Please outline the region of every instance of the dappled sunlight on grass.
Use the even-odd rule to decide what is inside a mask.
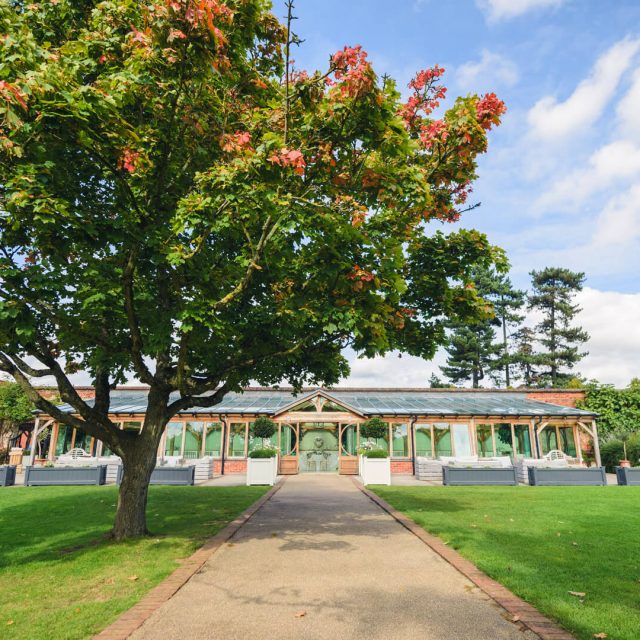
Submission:
[[[179,565],[179,560],[188,556],[209,537],[213,535],[267,491],[265,487],[151,487],[148,511],[148,525],[154,536],[124,543],[115,543],[104,538],[113,520],[117,495],[116,487],[34,487],[7,489],[0,492],[0,635],[2,639],[86,638],[107,625]]]

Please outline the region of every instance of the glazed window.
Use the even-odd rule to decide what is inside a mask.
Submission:
[[[168,457],[176,457],[181,456],[183,435],[183,423],[179,422],[169,422],[166,428],[165,447],[165,451],[164,455]]]
[[[392,445],[392,457],[409,457],[408,425],[405,423],[391,423]]]
[[[433,451],[432,424],[416,424],[415,437],[415,442],[416,456],[432,458],[433,456]]]
[[[231,423],[229,429],[228,456],[231,457],[245,457],[246,453],[247,435],[247,423]]]

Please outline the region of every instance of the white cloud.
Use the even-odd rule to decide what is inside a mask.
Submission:
[[[634,247],[640,238],[640,184],[636,184],[626,191],[613,197],[608,201],[599,215],[596,222],[593,239],[593,248],[596,252],[602,248],[611,248],[619,254],[624,247]],[[636,321],[640,321],[639,315]]]
[[[441,377],[439,365],[444,364],[446,358],[444,352],[438,352],[433,360],[429,361],[403,354],[400,359],[398,352],[390,353],[383,357],[378,357],[367,359],[358,359],[353,352],[349,351],[345,353],[351,365],[351,375],[341,382],[338,386],[360,387],[428,387],[430,375],[434,373]]]
[[[590,334],[590,339],[583,349],[589,353],[574,369],[588,378],[625,387],[632,378],[640,376],[640,299],[640,293],[633,294],[605,291],[587,287],[576,296],[576,302],[582,309],[574,323],[582,327]],[[396,353],[382,357],[358,360],[353,353],[348,354],[353,373],[338,386],[365,387],[427,387],[429,378],[432,373],[442,377],[439,366],[445,362],[446,354],[441,349],[431,361],[404,355],[400,360]],[[530,314],[524,324],[533,325],[539,319]]]
[[[489,22],[498,22],[515,18],[534,10],[553,7],[557,7],[563,4],[566,0],[477,0],[478,7],[486,13]]]
[[[579,206],[595,193],[601,192],[625,181],[640,176],[640,146],[628,140],[616,140],[598,149],[589,157],[587,166],[576,169],[553,183],[549,189],[539,197],[536,203],[536,210],[541,211],[547,210],[552,207],[573,206],[575,214],[580,212]]]
[[[602,382],[612,383],[619,386],[626,386],[632,378],[640,376],[640,293],[629,294],[585,288],[577,297],[577,301],[583,310],[577,317],[577,321],[590,335],[590,340],[586,347],[589,353],[576,369],[588,378],[594,378]]]
[[[617,106],[616,113],[619,121],[620,133],[626,137],[632,137],[637,140],[640,140],[640,69],[636,69],[634,73],[630,88]]]
[[[558,102],[554,96],[544,96],[532,107],[528,114],[528,120],[531,132],[536,137],[547,141],[560,140],[588,127],[596,122],[613,96],[625,71],[629,68],[634,57],[640,48],[640,40],[627,38],[616,43],[598,58],[589,76],[580,82],[571,95],[563,102]]]
[[[484,49],[479,60],[467,62],[459,67],[456,72],[456,83],[464,90],[484,90],[484,83],[489,83],[493,86],[497,84],[512,86],[518,82],[519,74],[516,65],[509,59],[497,53]]]

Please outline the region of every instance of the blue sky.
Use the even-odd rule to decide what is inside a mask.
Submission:
[[[465,93],[494,91],[506,102],[509,110],[501,127],[492,133],[489,153],[481,161],[472,201],[482,201],[482,207],[465,216],[460,224],[485,231],[493,242],[506,249],[512,264],[512,278],[519,287],[528,287],[528,271],[546,266],[564,266],[587,273],[587,287],[578,300],[584,309],[579,320],[592,335],[588,356],[579,369],[588,376],[622,385],[640,372],[640,285],[640,1],[597,0],[298,0],[295,29],[306,42],[293,54],[300,68],[325,68],[329,55],[345,45],[361,44],[367,50],[376,71],[394,76],[402,88],[416,71],[437,63],[446,68],[445,80],[451,98]],[[346,384],[423,384],[442,361],[442,353],[431,363],[394,357],[354,363],[352,376]],[[276,14],[284,15],[284,5],[275,3]]]

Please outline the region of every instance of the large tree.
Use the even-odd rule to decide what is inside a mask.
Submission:
[[[480,382],[488,375],[496,382],[504,381],[508,387],[511,382],[510,369],[511,357],[509,350],[509,340],[512,324],[523,320],[518,311],[524,304],[524,292],[515,289],[506,273],[506,265],[502,265],[499,271],[493,266],[486,266],[478,264],[471,271],[471,282],[480,296],[487,304],[484,319],[471,323],[455,321],[451,323],[447,349],[449,355],[446,366],[441,369],[452,382],[472,381],[472,387],[478,387]],[[496,340],[496,329],[500,330],[502,336]]]
[[[515,370],[516,377],[521,378],[526,386],[532,386],[538,382],[538,373],[537,366],[538,362],[535,351],[535,346],[536,336],[533,328],[525,326],[521,326],[513,335],[514,346],[510,358],[510,360]]]
[[[446,365],[441,366],[441,370],[448,379],[455,383],[470,381],[473,388],[478,388],[480,384],[494,367],[494,362],[500,352],[500,346],[495,344],[495,333],[491,322],[483,321],[472,323],[456,321],[450,325],[451,329],[446,347],[448,355]]]
[[[480,270],[475,277],[476,283],[482,297],[491,303],[497,324],[499,335],[498,343],[494,346],[497,352],[497,357],[492,364],[492,378],[498,383],[503,381],[506,387],[511,386],[512,379],[511,370],[513,356],[510,352],[510,343],[513,336],[513,328],[525,318],[520,312],[525,304],[525,292],[515,288],[507,274],[498,272],[494,268]]]
[[[534,355],[537,365],[547,368],[540,371],[539,378],[542,382],[556,386],[565,382],[573,376],[567,369],[571,369],[588,353],[580,351],[581,347],[589,338],[588,333],[578,326],[572,326],[572,322],[581,309],[574,302],[575,295],[582,290],[586,274],[579,272],[573,272],[564,268],[548,267],[540,271],[531,271],[532,290],[528,298],[529,309],[539,312],[543,318],[536,326],[536,338],[542,344],[542,349]]]
[[[417,73],[405,103],[392,80],[378,78],[361,47],[346,47],[333,55],[326,70],[310,73],[293,68],[289,51],[297,39],[273,17],[265,0],[116,0],[31,3],[16,0],[0,5],[0,276],[0,368],[13,376],[42,411],[101,440],[123,459],[124,469],[113,533],[117,539],[144,534],[148,482],[165,425],[173,415],[190,407],[211,407],[249,382],[334,383],[349,370],[341,351],[347,344],[366,357],[396,349],[430,358],[443,337],[445,318],[472,320],[484,307],[475,290],[467,286],[471,264],[490,264],[499,254],[479,232],[430,233],[428,222],[458,220],[476,170],[476,157],[487,149],[487,131],[498,123],[505,106],[494,95],[458,97],[438,119],[433,112],[446,95],[438,66]],[[149,387],[145,419],[141,433],[118,430],[109,418],[110,390],[132,374]],[[80,369],[92,375],[96,400],[87,403],[75,391],[68,375]],[[66,411],[38,395],[33,382],[44,376],[54,376]]]

